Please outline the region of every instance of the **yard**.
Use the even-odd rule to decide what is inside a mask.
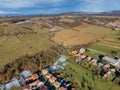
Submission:
[[[98,79],[98,77],[93,75],[91,72],[92,71],[89,71],[83,67],[78,64],[74,63],[74,61],[70,61],[68,65],[67,64],[66,69],[64,73],[63,72],[63,76],[70,76],[67,78],[65,78],[73,83],[77,86],[77,89],[75,90],[119,90],[120,88],[120,87],[109,81],[109,82],[104,80]]]
[[[109,55],[115,57],[113,56],[119,57],[120,55],[120,39],[119,41],[120,35],[120,31],[113,31],[107,35],[104,39],[97,43],[93,44],[91,48],[105,53]]]

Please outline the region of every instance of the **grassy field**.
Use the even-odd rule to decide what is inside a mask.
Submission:
[[[91,48],[96,50],[101,51],[107,54],[110,54],[112,56],[120,56],[120,38],[119,40],[120,36],[120,31],[113,31],[107,35],[104,39],[97,43],[93,44]],[[113,53],[112,54],[112,52],[113,52]]]
[[[78,86],[76,90],[120,90],[120,87],[111,82],[108,82],[104,80],[99,79],[95,76],[89,71],[78,64],[77,64],[72,61],[71,60],[67,66],[66,65],[66,70],[64,74],[72,75],[74,77],[67,78],[67,80],[69,80],[75,83],[77,83],[75,84],[79,86],[79,88]]]
[[[44,50],[53,44],[50,39],[50,38],[49,34],[50,35],[49,31],[45,30],[47,31],[41,31],[41,33],[37,34],[27,34],[23,35],[25,34],[21,35],[23,34],[16,36],[12,35],[8,36],[1,36],[0,39],[0,66],[1,66],[10,62],[16,59],[17,58],[18,58],[27,54],[31,55],[36,53],[40,51],[40,50]]]
[[[63,30],[56,33],[55,36],[51,39],[54,41],[58,43],[65,43],[63,42],[67,43],[71,45],[75,45],[86,44],[92,42],[93,42],[98,39],[103,37],[112,31],[110,30],[112,29],[110,29],[103,27],[92,25],[87,24],[83,24],[83,25],[78,26],[80,27],[75,27],[71,29]]]

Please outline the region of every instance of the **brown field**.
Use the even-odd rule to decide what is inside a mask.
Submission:
[[[72,29],[79,30],[83,28],[89,28],[91,25],[92,27],[92,25],[85,23],[83,23],[83,24],[77,27],[75,27]]]
[[[62,30],[64,31],[57,32],[53,38],[52,40],[58,43],[64,43],[64,42],[69,44],[72,45],[77,45],[84,44],[88,43],[97,39],[97,36],[91,34],[80,32],[79,32],[72,30]]]
[[[96,16],[94,17],[103,18],[120,18],[120,16]]]
[[[56,33],[55,34],[53,38],[51,39],[57,43],[61,44],[62,43],[67,43],[71,45],[78,45],[90,43],[95,41],[100,38],[101,38],[107,34],[112,30],[107,28],[106,28],[93,25],[85,24],[82,25],[73,29],[63,30]]]
[[[75,22],[75,20],[67,18],[64,18],[60,19],[60,22],[66,22],[71,23]]]
[[[22,56],[28,55],[32,55],[42,50],[46,50],[48,47],[53,45],[54,44],[51,40],[51,39],[57,43],[67,43],[71,45],[79,45],[88,43],[93,42],[97,39],[107,34],[112,30],[107,28],[97,26],[84,23],[81,25],[80,26],[76,25],[73,23],[76,20],[68,18],[64,18],[60,19],[62,24],[61,23],[59,27],[63,28],[63,30],[56,32],[50,32],[49,29],[44,26],[43,28],[42,25],[46,24],[44,23],[49,21],[46,18],[45,20],[37,18],[33,18],[31,22],[23,24],[13,24],[15,23],[4,25],[0,24],[0,66],[4,65],[13,61],[18,58]],[[54,29],[54,23],[60,23],[56,21],[50,21],[53,22],[53,26],[52,26]],[[68,23],[69,22],[70,22],[74,24],[69,24]],[[65,29],[67,27],[70,29]],[[66,27],[64,29],[65,24],[66,26]],[[55,33],[55,36],[52,35]],[[67,21],[67,23],[68,25],[66,25],[66,23]],[[50,24],[51,26],[51,23],[47,23]],[[71,27],[69,26],[73,26]],[[57,24],[56,25],[57,27]],[[74,26],[74,29],[73,27]]]

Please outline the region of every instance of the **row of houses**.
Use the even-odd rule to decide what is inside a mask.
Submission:
[[[94,64],[96,65],[99,64],[103,65],[101,64],[105,64],[104,60],[105,61],[107,62],[105,63],[110,63],[108,64],[112,65],[116,67],[119,67],[120,69],[120,58],[114,59],[116,58],[112,58],[108,56],[105,56],[101,55],[102,58],[99,58],[103,60],[102,61],[101,63],[97,63],[98,60],[95,59],[89,56],[87,56],[84,54],[86,50],[83,48],[82,48],[78,51],[76,50],[72,51],[72,54],[76,56],[76,57],[80,57],[77,59],[82,60],[80,59],[86,59],[84,60],[89,61]],[[78,61],[79,60],[77,60],[77,61]]]
[[[56,70],[59,69],[64,70],[64,66],[68,63],[63,63],[66,61],[66,57],[62,55],[61,55],[59,59],[52,65],[54,66],[46,66],[44,70],[35,72],[36,73],[33,73],[29,71],[24,71],[19,74],[18,78],[14,78],[8,82],[4,84],[0,84],[0,90],[11,90],[11,88],[15,86],[16,87],[22,87],[22,90],[56,90],[56,88],[60,89],[60,90],[62,89],[60,88],[65,88],[61,90],[68,90],[67,89],[67,87],[63,87],[60,85],[64,83],[62,82],[63,80],[65,84],[67,82],[62,78],[58,77],[57,73],[56,75]],[[59,63],[64,64],[60,66]]]
[[[60,77],[60,76],[57,72],[56,74],[56,69],[52,67],[55,67],[53,66],[47,66],[42,70],[40,72],[40,70],[33,73],[30,71],[25,71],[25,70],[19,74],[18,78],[13,79],[9,82],[4,84],[5,85],[0,85],[0,90],[12,90],[10,89],[14,86],[17,87],[21,87],[22,89],[23,90],[75,90],[71,84],[71,83],[65,80],[63,79],[65,78]],[[58,61],[62,61],[65,60],[65,56],[62,60],[63,57],[63,56],[61,56],[62,58],[60,58],[59,57]],[[61,68],[57,68],[57,69],[61,69],[62,70]]]
[[[72,51],[72,54],[77,57],[76,61],[75,59],[76,63],[80,63],[85,60],[86,61],[94,65],[99,65],[97,66],[102,67],[103,71],[102,70],[101,75],[104,77],[102,78],[106,78],[110,77],[111,73],[112,72],[117,73],[115,72],[119,73],[118,76],[119,78],[120,74],[120,58],[116,59],[106,56],[101,55],[98,57],[102,60],[97,60],[89,56],[85,55],[85,49],[81,48],[83,49],[81,49],[78,51],[76,50]],[[119,84],[120,83],[120,80],[118,81],[119,83],[116,84]]]
[[[52,68],[48,66],[47,65],[47,69],[46,67],[45,69],[41,71],[37,71],[37,72],[31,75],[29,74],[30,76],[26,78],[23,78],[27,76],[24,75],[20,76],[20,77],[19,81],[23,83],[21,83],[22,89],[23,90],[74,90],[74,89],[71,84],[72,83],[68,83],[68,82],[63,79],[65,78],[61,78],[60,75],[54,72],[54,73],[51,72]]]

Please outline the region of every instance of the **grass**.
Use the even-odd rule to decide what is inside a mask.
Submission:
[[[67,64],[65,73],[69,74],[70,76],[72,74],[73,77],[71,78],[66,78],[69,80],[76,83],[79,87],[78,86],[76,90],[92,90],[88,88],[91,87],[92,89],[93,90],[119,90],[120,88],[120,87],[111,82],[108,82],[104,80],[99,79],[95,76],[89,71],[81,66],[77,64],[72,61],[70,61],[68,65]],[[84,82],[84,87],[82,86],[81,82]]]
[[[55,34],[53,38],[51,39],[57,43],[63,43],[63,42],[67,43],[71,45],[76,45],[87,44],[93,42],[98,39],[103,37],[107,34],[111,32],[111,29],[110,29],[103,27],[92,25],[88,24],[85,24],[81,25],[78,27],[76,27],[72,29],[70,29],[62,30],[56,33]]]
[[[3,28],[4,28],[1,24],[0,26],[0,34],[4,32]]]
[[[81,27],[81,26],[75,29],[82,31],[80,32],[83,32],[95,35],[102,36],[107,34],[111,32],[111,29],[99,26],[87,24],[86,27],[82,28]]]
[[[119,52],[120,47],[120,43],[118,38],[120,37],[120,31],[113,31],[107,35],[104,39],[97,43],[93,44],[91,48],[96,50],[101,51],[107,54],[114,56],[119,56],[120,54],[120,50]],[[114,55],[110,52],[113,51],[118,52],[116,53],[118,54]]]
[[[49,48],[49,46],[53,45],[52,41],[50,40],[50,36],[48,35],[50,35],[49,31],[42,31],[44,32],[40,31],[42,32],[38,34],[32,34],[18,35],[17,37],[13,35],[9,36],[1,36],[0,39],[0,66],[4,65],[10,62],[15,60],[15,59],[25,55],[28,54],[30,54],[31,55],[36,53],[42,50],[44,50],[48,48]]]

